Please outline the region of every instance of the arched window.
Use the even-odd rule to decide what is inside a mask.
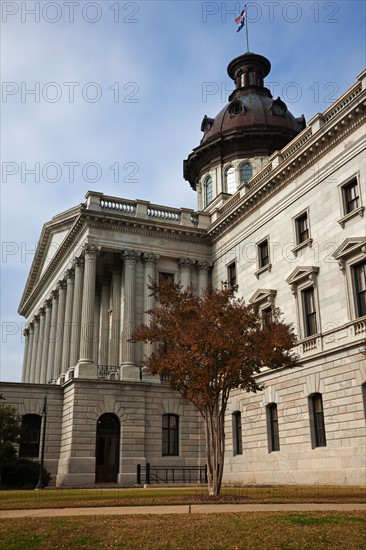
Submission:
[[[309,397],[309,409],[310,421],[312,448],[326,446],[326,439],[324,419],[324,415],[322,397],[321,393],[315,393]]]
[[[19,451],[19,457],[26,457],[37,458],[39,455],[40,438],[41,426],[41,416],[37,414],[27,414],[22,417],[21,433],[21,437]]]
[[[267,422],[268,444],[268,452],[279,451],[280,448],[279,435],[278,420],[277,405],[274,403],[272,403],[267,406]]]
[[[240,168],[240,183],[246,182],[250,180],[253,174],[253,169],[251,164],[249,163],[244,163]]]
[[[117,482],[117,477],[119,469],[119,452],[120,430],[120,424],[119,420],[114,414],[106,413],[99,417],[97,422],[96,447],[96,483],[100,482],[104,483],[109,482]]]
[[[162,456],[179,456],[179,416],[172,414],[164,414],[162,417]]]
[[[210,176],[208,176],[205,181],[204,186],[204,197],[205,195],[204,204],[205,207],[209,205],[212,201],[212,196],[213,192],[212,185],[212,177]]]
[[[239,411],[235,411],[232,416],[233,432],[233,452],[234,456],[241,454],[242,454],[242,433],[241,416],[241,412]]]
[[[227,193],[232,194],[235,192],[236,188],[235,175],[235,171],[234,167],[229,167],[226,172],[226,187]]]

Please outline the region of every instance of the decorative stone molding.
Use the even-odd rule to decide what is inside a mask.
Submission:
[[[179,270],[180,269],[190,269],[195,266],[195,260],[188,258],[180,258],[178,261]]]
[[[314,285],[316,285],[318,272],[319,272],[319,267],[315,266],[299,266],[287,277],[286,281],[291,287],[292,292],[296,289],[299,284],[307,280],[311,282]]]
[[[266,264],[266,265],[259,269],[254,273],[257,279],[259,279],[260,275],[266,271],[271,272],[272,267],[272,263],[271,263]]]
[[[97,257],[101,251],[102,247],[94,244],[86,243],[82,246],[82,254],[83,254],[85,258],[93,259]]]
[[[198,261],[196,265],[198,270],[203,270],[207,271],[212,268],[212,262],[204,261]]]
[[[142,261],[147,264],[149,264],[147,263],[157,264],[158,261],[160,257],[160,255],[151,253],[143,253],[142,256]]]
[[[258,289],[249,300],[250,303],[256,304],[264,306],[271,305],[269,306],[274,307],[275,299],[275,297],[277,293],[277,291],[273,289]]]
[[[123,251],[122,257],[125,263],[127,262],[131,262],[136,263],[141,256],[141,252],[133,249],[127,249]]]
[[[75,269],[79,269],[83,267],[85,262],[84,263],[84,259],[81,255],[80,257],[75,257],[72,262],[72,267],[75,271]]]

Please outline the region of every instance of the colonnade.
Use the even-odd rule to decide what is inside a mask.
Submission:
[[[97,365],[121,368],[120,378],[128,380],[139,379],[140,369],[136,360],[136,345],[129,341],[136,323],[136,270],[137,262],[142,262],[144,279],[143,312],[155,307],[154,298],[147,287],[150,279],[154,279],[157,274],[159,255],[133,250],[125,250],[119,257],[119,263],[112,265],[105,264],[102,259],[97,258],[101,249],[95,245],[85,245],[81,256],[74,259],[70,268],[66,270],[64,276],[52,290],[40,309],[28,323],[24,332],[25,342],[22,381],[28,383],[45,383],[56,382],[60,376],[65,376],[69,369],[82,368],[83,375]],[[210,265],[206,262],[198,262],[188,258],[178,259],[179,281],[185,287],[192,283],[192,269],[198,269],[198,286],[200,293],[207,285]],[[147,356],[152,352],[153,346],[147,343],[144,347],[143,354]],[[148,322],[148,315],[144,313],[143,322]],[[97,278],[97,261],[99,269]]]

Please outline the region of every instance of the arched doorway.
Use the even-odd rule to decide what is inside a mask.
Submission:
[[[117,477],[119,470],[120,422],[114,414],[106,413],[101,416],[97,422],[96,447],[96,483],[100,483],[117,482]]]

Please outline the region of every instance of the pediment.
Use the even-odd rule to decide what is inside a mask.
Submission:
[[[286,280],[287,283],[291,285],[292,284],[296,284],[307,278],[308,278],[312,275],[316,275],[319,271],[319,267],[315,266],[298,266],[289,276]]]
[[[68,241],[72,238],[75,226],[77,225],[80,218],[80,207],[75,208],[65,212],[57,216],[50,221],[44,224],[29,274],[25,287],[18,311],[22,314],[23,307],[35,288],[44,276],[51,265],[68,245]]]
[[[364,246],[366,247],[366,237],[355,237],[351,238],[348,238],[344,240],[342,244],[338,247],[332,255],[336,260],[346,257],[357,252]]]
[[[58,230],[51,231],[49,236],[47,245],[43,250],[40,266],[38,274],[37,281],[41,277],[46,270],[52,260],[59,249],[63,241],[64,241],[70,230],[70,225],[69,227]]]
[[[267,301],[272,301],[276,295],[277,291],[272,289],[258,289],[249,300],[250,303],[257,303]]]

